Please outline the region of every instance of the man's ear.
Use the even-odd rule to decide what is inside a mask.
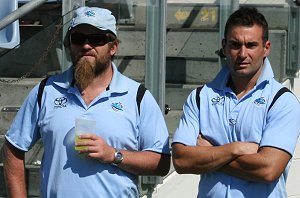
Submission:
[[[111,56],[115,55],[117,52],[118,47],[119,43],[116,41],[115,40],[112,44],[111,42],[110,49]]]
[[[269,55],[271,47],[271,43],[268,39],[268,41],[266,41],[264,48],[264,57],[267,57]]]
[[[221,52],[224,56],[226,52],[226,39],[222,39],[222,48],[219,50],[221,50],[220,54]]]

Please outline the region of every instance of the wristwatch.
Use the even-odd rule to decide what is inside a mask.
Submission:
[[[123,160],[123,155],[119,149],[115,149],[114,158],[114,160],[112,164],[116,166],[118,166]]]

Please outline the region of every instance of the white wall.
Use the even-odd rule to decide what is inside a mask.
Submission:
[[[156,189],[152,196],[145,196],[142,198],[191,198],[195,198],[197,197],[198,189],[198,184],[200,177],[199,175],[186,174],[180,175],[176,173],[176,171],[173,172],[173,173],[169,175],[165,180],[164,178],[163,184],[159,184]]]
[[[298,137],[298,143],[293,157],[293,161],[290,170],[287,183],[288,197],[293,198],[300,198],[300,140]],[[297,96],[299,101],[300,101],[300,78],[298,77],[299,78],[295,78],[293,83],[290,83],[290,81],[287,81],[283,84],[286,86],[291,89],[296,96]],[[293,86],[293,88],[291,84],[295,85]],[[300,118],[298,118],[299,120],[300,123]]]

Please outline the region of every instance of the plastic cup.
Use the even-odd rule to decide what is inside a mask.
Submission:
[[[85,118],[76,118],[75,121],[75,144],[79,143],[85,140],[79,138],[79,135],[89,133],[95,133],[96,125],[96,121],[94,120],[89,119]],[[87,147],[83,146],[75,146],[75,150],[83,150]]]

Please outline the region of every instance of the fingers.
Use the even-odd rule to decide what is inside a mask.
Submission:
[[[76,145],[75,148],[75,150],[77,150],[79,154],[88,153],[89,153],[93,152],[93,148],[90,146],[86,146]]]
[[[207,139],[200,134],[199,133],[197,140],[197,146],[213,146]]]
[[[234,143],[230,143],[234,146],[237,155],[239,155],[254,154],[258,152],[259,145],[257,143],[249,142],[232,142]]]
[[[86,139],[95,140],[102,139],[100,137],[95,134],[91,134],[88,133],[84,134],[80,134],[79,137],[81,139]]]
[[[75,146],[93,146],[106,144],[100,137],[94,134],[83,134],[78,136],[78,141],[75,142]]]
[[[105,155],[105,151],[106,151],[108,146],[106,142],[100,137],[94,134],[83,134],[79,136],[79,140],[76,142],[75,143],[75,149],[81,154],[87,154],[88,157],[95,158],[102,158],[103,155]]]
[[[107,145],[102,146],[96,145],[91,145],[87,144],[84,146],[82,146],[82,149],[78,150],[79,154],[84,154],[88,157],[94,159],[95,159],[103,163],[112,163],[114,158],[114,153],[115,149],[114,148]],[[89,141],[91,141],[90,139]]]
[[[103,139],[95,134],[81,134],[83,135],[79,135],[79,139],[80,140],[75,143],[75,148],[79,153],[80,154],[86,154],[86,156],[97,160],[104,163],[111,163],[113,162],[115,149],[107,144]]]
[[[97,135],[91,134],[81,134],[83,135],[79,135],[78,139],[75,143],[75,150],[78,150],[79,153],[86,153],[97,152],[97,150],[100,150],[103,145],[103,141],[98,141],[102,139],[101,138],[96,136]],[[100,148],[97,148],[98,147]]]
[[[78,149],[78,153],[81,154],[86,154],[87,157],[100,159],[101,157],[102,159],[103,154],[102,150],[95,146],[87,145],[89,146],[80,146],[76,148],[81,148],[79,149]]]

